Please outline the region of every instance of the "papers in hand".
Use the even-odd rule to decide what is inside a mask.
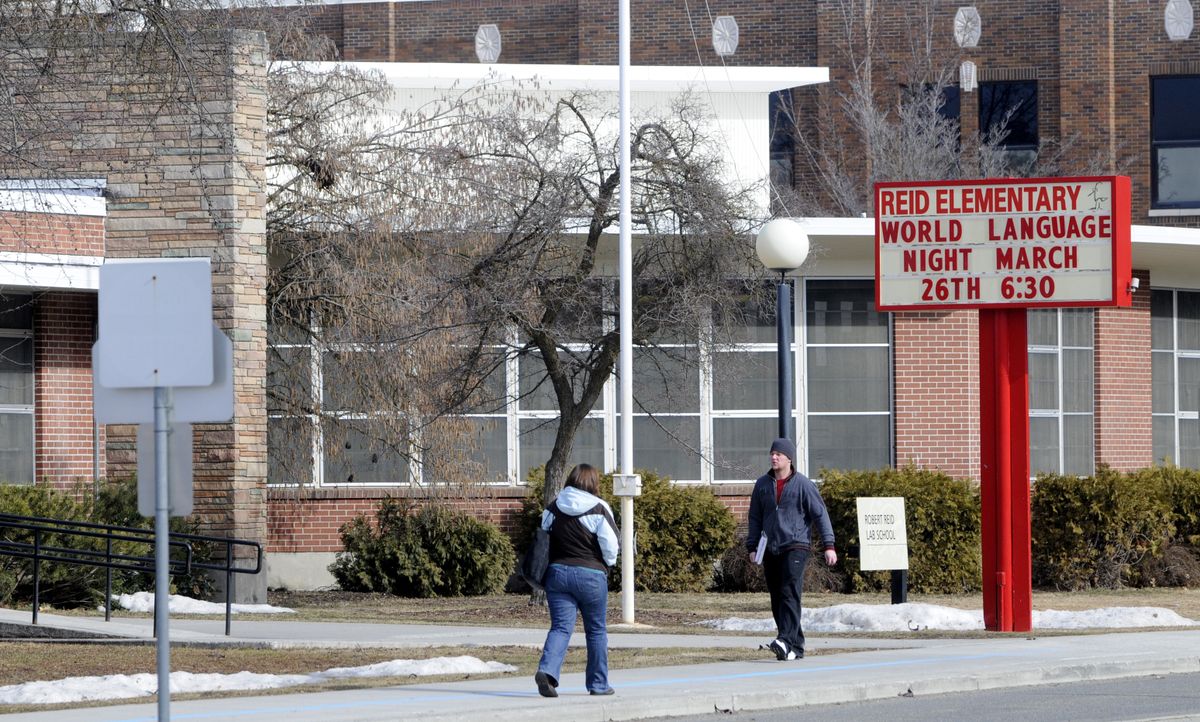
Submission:
[[[761,536],[755,552],[752,558],[753,562],[760,565],[762,564],[765,555],[767,540],[764,532]]]

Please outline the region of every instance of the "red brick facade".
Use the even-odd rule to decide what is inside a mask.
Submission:
[[[34,317],[35,435],[35,474],[38,481],[60,489],[70,489],[81,483],[94,481],[94,453],[91,354],[96,318],[96,295],[91,292],[49,292],[36,296]],[[105,472],[103,455],[99,454],[100,476]],[[102,431],[99,448],[103,448],[104,436]]]
[[[102,257],[105,251],[104,236],[104,217],[99,217],[53,213],[17,212],[0,210],[0,250],[29,253],[77,255]]]

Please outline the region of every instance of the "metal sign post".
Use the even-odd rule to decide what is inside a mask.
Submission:
[[[155,613],[158,720],[168,722],[170,714],[169,579],[169,517],[192,513],[190,422],[196,421],[219,422],[232,418],[232,343],[212,322],[210,262],[207,258],[108,261],[101,269],[99,295],[99,339],[93,346],[93,385],[95,416],[98,423],[139,423],[139,511],[155,518]],[[144,483],[152,475],[153,485]]]
[[[1101,177],[979,180],[876,184],[876,308],[880,311],[979,309],[981,492],[984,621],[987,630],[1030,631],[1032,622],[1028,361],[1026,308],[1130,306],[1132,301],[1130,178],[1122,176]]]

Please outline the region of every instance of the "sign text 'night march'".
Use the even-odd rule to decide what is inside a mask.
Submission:
[[[942,307],[974,308],[1092,306],[1128,306],[1130,302],[1130,182],[1127,177],[1017,179],[876,184],[876,299],[878,310],[907,310]]]

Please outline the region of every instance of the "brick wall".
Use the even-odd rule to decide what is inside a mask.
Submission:
[[[978,315],[976,311],[900,312],[893,316],[894,350],[894,404],[896,464],[938,469],[954,477],[978,480],[980,471],[979,424]]]
[[[94,340],[93,331],[96,321],[96,295],[89,292],[51,292],[36,296],[34,316],[35,422],[35,474],[38,481],[66,491],[80,483],[93,481],[93,440],[91,347]],[[100,458],[100,474],[104,474],[104,459]]]
[[[1096,310],[1094,325],[1095,330],[1094,447],[1096,463],[1109,465],[1118,470],[1132,470],[1149,466],[1153,463],[1151,407],[1152,396],[1151,377],[1150,277],[1145,271],[1137,271],[1141,290],[1133,294],[1133,305],[1129,308],[1101,308]]]
[[[308,489],[299,494],[296,489],[271,488],[269,493],[267,553],[335,552],[343,549],[338,532],[342,525],[359,514],[373,519],[380,499],[387,497],[412,499],[416,503],[429,503],[429,499],[423,490],[366,488]],[[497,525],[504,533],[514,536],[518,531],[525,486],[486,488],[477,498],[447,498],[442,500],[452,508],[465,511],[475,517]],[[743,536],[752,485],[748,484],[715,485],[712,490],[732,512]]]
[[[100,256],[104,256],[104,218],[100,217],[46,213],[0,211],[0,250],[31,253]]]

